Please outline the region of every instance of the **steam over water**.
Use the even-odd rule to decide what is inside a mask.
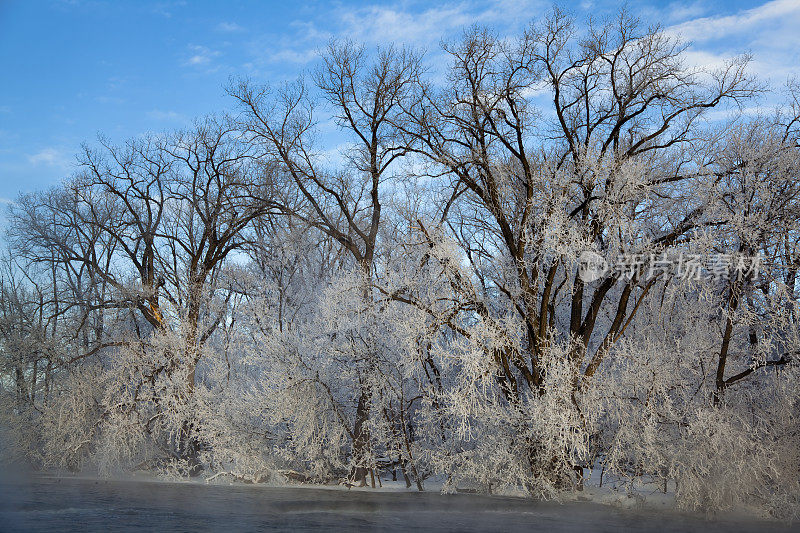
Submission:
[[[782,528],[762,522],[745,523],[721,520],[709,521],[690,515],[624,510],[589,502],[545,503],[515,498],[459,494],[447,496],[436,493],[377,492],[249,486],[227,486],[178,483],[42,478],[27,480],[0,480],[0,531],[279,531],[361,530],[380,531],[414,530],[445,531],[614,531],[627,530],[650,531],[756,531]]]

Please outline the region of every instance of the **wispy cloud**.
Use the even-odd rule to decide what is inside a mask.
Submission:
[[[689,61],[695,64],[711,67],[719,66],[725,57],[747,52],[752,54],[753,60],[749,67],[750,72],[764,79],[780,82],[796,73],[796,67],[800,61],[800,0],[771,0],[761,5],[729,15],[699,17],[667,28],[667,32],[693,43],[688,55]]]
[[[173,15],[175,10],[182,7],[186,6],[186,0],[171,0],[169,1],[159,2],[153,5],[152,9],[153,13],[160,15],[166,18],[171,18]]]
[[[64,151],[58,148],[52,147],[47,147],[27,157],[30,164],[38,166],[45,166],[63,168],[67,168],[71,165],[71,161]]]
[[[313,61],[317,55],[317,50],[328,40],[334,36],[334,34],[320,28],[311,20],[296,20],[289,23],[286,28],[287,32],[261,35],[249,41],[247,47],[252,59],[243,65],[251,74],[272,67],[276,64],[289,64],[293,69]]]
[[[174,111],[169,110],[167,111],[156,109],[147,112],[147,117],[154,120],[162,121],[181,122],[186,120],[186,117],[184,115]]]
[[[232,33],[236,33],[245,31],[245,28],[236,23],[232,22],[220,22],[215,28],[218,32]]]
[[[665,20],[674,23],[700,17],[707,13],[708,7],[706,2],[699,1],[689,2],[690,3],[678,2],[673,2],[668,5],[665,15]]]
[[[107,79],[107,85],[110,90],[117,90],[123,88],[128,84],[130,80],[127,76],[112,76]]]
[[[420,11],[412,11],[400,6],[375,5],[354,9],[342,9],[339,14],[345,29],[344,33],[359,41],[383,43],[388,41],[423,47],[438,43],[440,39],[455,31],[475,23],[495,24],[501,30],[522,20],[518,15],[540,3],[536,0],[515,1],[507,0],[497,0],[488,3],[462,2],[442,4]]]
[[[489,1],[463,0],[421,9],[403,2],[387,5],[376,4],[356,7],[341,5],[334,7],[320,18],[291,22],[288,26],[289,32],[279,35],[264,36],[251,42],[253,59],[243,66],[255,71],[281,63],[296,65],[304,65],[313,61],[318,56],[318,51],[331,37],[346,38],[369,45],[401,44],[420,49],[428,49],[430,55],[434,55],[441,40],[450,38],[462,29],[476,23],[496,26],[501,33],[528,22],[528,18],[519,16],[520,12],[535,12],[535,8],[545,9],[548,4],[543,0],[493,0]]]
[[[346,34],[359,41],[376,42],[396,41],[411,44],[426,44],[437,41],[448,28],[466,25],[474,21],[474,15],[466,4],[458,4],[433,7],[418,13],[403,10],[395,7],[383,6],[372,6],[343,12],[341,17],[348,30]]]
[[[717,53],[707,50],[695,48],[690,48],[683,53],[683,58],[687,66],[701,68],[712,72],[723,68],[729,62],[732,55],[736,53],[725,51]]]
[[[712,16],[693,19],[672,27],[671,31],[678,34],[685,39],[698,42],[724,38],[735,32],[740,34],[768,22],[776,22],[785,21],[787,17],[794,19],[800,15],[800,0],[772,0],[760,6],[731,15],[723,16]]]
[[[213,50],[205,46],[197,45],[190,45],[189,49],[192,54],[186,61],[186,65],[199,66],[204,66],[210,64],[214,58],[218,57],[222,54],[219,51]]]
[[[274,62],[290,63],[300,65],[308,63],[317,57],[317,52],[315,48],[307,48],[309,49],[302,50],[282,49],[269,53],[267,57],[269,61]]]

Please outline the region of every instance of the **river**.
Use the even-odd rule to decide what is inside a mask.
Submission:
[[[358,531],[524,531],[528,532],[581,531],[702,531],[706,532],[780,530],[790,531],[789,527],[766,522],[717,519],[709,521],[699,516],[674,512],[630,510],[589,502],[539,502],[518,498],[466,494],[442,495],[435,493],[353,491],[305,488],[158,482],[150,481],[117,481],[71,478],[36,477],[0,481],[0,531],[202,531]]]

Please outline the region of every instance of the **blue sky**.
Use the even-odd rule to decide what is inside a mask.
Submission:
[[[94,140],[99,132],[116,142],[151,131],[161,131],[185,126],[196,116],[229,108],[232,103],[222,90],[230,76],[247,76],[259,82],[279,83],[315,66],[315,50],[333,36],[349,37],[370,44],[393,41],[427,49],[435,61],[440,39],[455,36],[465,26],[477,21],[493,26],[501,34],[516,32],[552,4],[548,1],[484,1],[367,3],[278,1],[274,2],[106,1],[96,0],[46,1],[0,0],[0,165],[0,203],[10,203],[21,192],[45,188],[71,173],[81,142]],[[754,54],[753,73],[778,84],[800,69],[800,0],[776,0],[768,2],[702,0],[682,2],[629,2],[629,8],[647,22],[657,22],[693,41],[689,60],[710,66],[733,54],[749,51]],[[617,10],[619,2],[589,1],[562,4],[578,16],[602,16]]]

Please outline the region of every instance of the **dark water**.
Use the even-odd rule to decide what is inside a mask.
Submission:
[[[721,519],[709,522],[695,516],[672,513],[637,512],[591,503],[544,503],[512,498],[459,494],[449,496],[430,493],[386,493],[297,488],[280,488],[101,480],[37,478],[24,481],[0,480],[0,531],[355,531],[359,530],[380,531],[422,530],[437,531],[698,531],[711,532],[734,531],[788,530],[787,526],[758,522],[744,523]]]

